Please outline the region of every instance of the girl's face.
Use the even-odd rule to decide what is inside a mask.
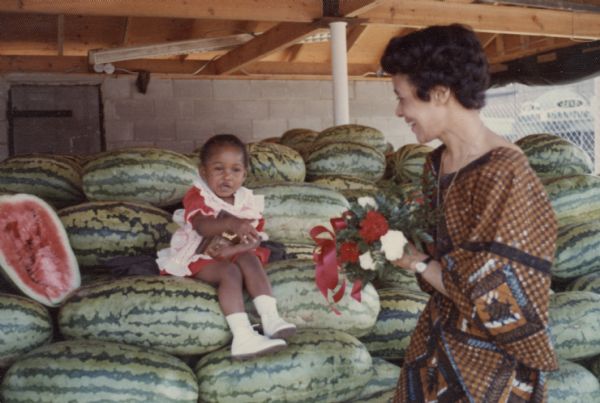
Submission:
[[[398,104],[396,108],[396,115],[404,119],[411,128],[416,137],[418,142],[422,144],[438,138],[442,131],[443,115],[443,111],[438,103],[431,97],[430,101],[424,101],[417,97],[415,86],[411,83],[406,75],[399,74],[392,77],[394,91],[397,96]]]
[[[207,161],[202,161],[200,169],[200,173],[203,178],[211,190],[218,196],[228,202],[233,202],[234,194],[243,184],[246,177],[247,173],[244,163],[244,154],[239,148],[229,145],[221,145],[214,148]]]

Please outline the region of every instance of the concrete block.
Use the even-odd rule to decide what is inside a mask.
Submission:
[[[246,142],[252,141],[252,119],[239,119],[231,118],[229,119],[217,119],[213,121],[213,134],[229,133],[237,135],[241,139]]]
[[[320,119],[321,121],[321,130],[325,130],[325,129],[333,126],[334,124],[334,120],[333,115],[332,115],[328,117],[324,117]]]
[[[123,99],[130,98],[132,94],[132,90],[135,84],[134,85],[135,80],[134,76],[108,76],[103,82],[101,86],[101,93],[103,99]]]
[[[283,100],[279,101],[269,101],[269,118],[283,118],[287,119],[295,117],[301,117],[306,116],[305,105],[307,101],[299,100],[292,100],[288,101]]]
[[[304,106],[305,116],[310,117],[332,117],[334,112],[333,110],[334,104],[332,99],[328,99],[324,100],[304,100]]]
[[[0,145],[8,145],[8,131],[9,127],[8,122],[7,120],[0,120]]]
[[[250,84],[250,90],[254,95],[254,99],[260,100],[281,99],[288,99],[290,95],[289,90],[288,81],[284,80],[253,80]]]
[[[324,80],[319,82],[320,91],[319,99],[333,99],[333,80]],[[355,97],[354,92],[354,81],[349,80],[348,85],[348,95],[349,99],[353,99]]]
[[[198,139],[210,136],[213,132],[212,120],[177,120],[175,123],[175,128],[176,138],[181,141],[197,141]]]
[[[185,154],[191,153],[194,149],[194,141],[182,141],[178,140],[174,141],[164,140],[166,141],[157,141],[154,146],[164,149],[175,151],[180,153]]]
[[[1,161],[9,157],[9,152],[8,145],[6,144],[0,144],[0,161]]]
[[[158,79],[151,77],[150,81],[147,88],[146,93],[141,93],[134,85],[134,89],[132,91],[132,97],[135,99],[140,99],[157,98],[161,99],[168,98],[173,98],[173,88],[171,79]]]
[[[258,101],[243,101],[231,102],[230,110],[222,109],[215,111],[215,117],[220,118],[234,117],[237,119],[265,119],[269,117],[269,103],[264,101],[256,100]]]
[[[384,101],[395,102],[396,97],[393,91],[391,80],[381,81],[367,80],[369,81],[355,81],[355,94],[354,98],[361,101],[378,100],[382,103]]]
[[[156,115],[155,104],[154,99],[128,99],[126,100],[119,100],[113,101],[115,117],[119,119],[130,120],[134,121],[152,118]]]
[[[105,120],[104,122],[105,138],[107,143],[110,142],[131,141],[134,140],[134,134],[133,129],[134,125],[132,121],[116,120]]]
[[[287,129],[287,121],[284,119],[271,119],[267,120],[253,120],[252,125],[252,137],[255,141],[260,140],[271,137],[278,137],[282,135]]]
[[[136,147],[151,147],[155,146],[155,143],[151,141],[124,141],[120,142],[111,142],[110,144],[108,141],[106,145],[107,151],[117,150],[125,148]]]
[[[152,141],[154,142],[166,139],[175,139],[175,119],[156,119],[149,119],[137,121],[134,124],[134,141]]]
[[[286,81],[288,89],[289,99],[310,99],[314,100],[319,98],[323,98],[324,94],[321,91],[328,91],[327,95],[328,99],[332,98],[331,94],[332,88],[329,81],[319,80],[298,80],[294,81]]]
[[[173,118],[175,119],[180,117],[180,112],[178,103],[176,100],[167,98],[168,99],[157,99],[154,101],[157,114],[160,118],[168,119]]]
[[[323,123],[321,118],[316,118],[312,117],[296,118],[292,118],[288,120],[288,129],[301,128],[310,129],[321,132],[324,128],[322,125]]]
[[[231,105],[231,101],[200,100],[193,100],[193,119],[212,119],[222,111],[226,111],[230,109]]]
[[[194,118],[194,100],[190,99],[177,99],[173,101],[177,103],[178,113],[179,118],[186,119],[190,119]]]
[[[350,116],[358,118],[365,117],[382,117],[387,118],[395,116],[395,104],[392,102],[382,102],[377,99],[367,100],[357,100],[355,99],[350,101],[349,108],[350,106]]]
[[[213,80],[213,98],[217,100],[250,100],[255,98],[255,95],[251,89],[250,81],[246,80]]]
[[[213,80],[173,80],[173,97],[178,98],[213,99]]]

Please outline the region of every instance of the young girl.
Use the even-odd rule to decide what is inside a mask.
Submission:
[[[184,209],[174,212],[174,220],[181,226],[172,237],[170,247],[159,251],[157,261],[162,273],[178,276],[191,276],[217,286],[219,303],[233,334],[231,353],[233,358],[243,359],[282,349],[287,345],[283,339],[295,334],[296,327],[279,316],[269,281],[263,268],[267,256],[259,245],[267,236],[262,230],[264,223],[262,216],[264,201],[262,196],[253,195],[252,191],[242,186],[246,177],[249,159],[245,145],[235,135],[221,134],[212,137],[203,145],[200,156],[199,177],[183,199]],[[209,255],[198,250],[203,238],[218,236],[224,233],[235,234],[240,241],[237,245],[224,246]],[[242,291],[243,284],[252,298],[261,319],[264,336],[254,331],[245,312]]]

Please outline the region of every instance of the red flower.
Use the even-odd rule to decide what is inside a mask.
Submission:
[[[360,223],[360,228],[359,233],[366,243],[371,243],[376,241],[388,231],[389,227],[387,221],[383,215],[376,211],[368,211],[364,219]]]
[[[358,261],[360,252],[357,244],[353,242],[345,242],[340,245],[339,254],[339,259],[340,263],[354,263]]]

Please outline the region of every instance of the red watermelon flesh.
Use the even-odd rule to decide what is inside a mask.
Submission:
[[[67,235],[61,222],[54,211],[44,200],[31,195],[19,194],[0,197],[0,265],[5,275],[18,289],[31,298],[47,306],[57,306],[69,293],[80,285],[80,276],[77,262],[69,243]]]

